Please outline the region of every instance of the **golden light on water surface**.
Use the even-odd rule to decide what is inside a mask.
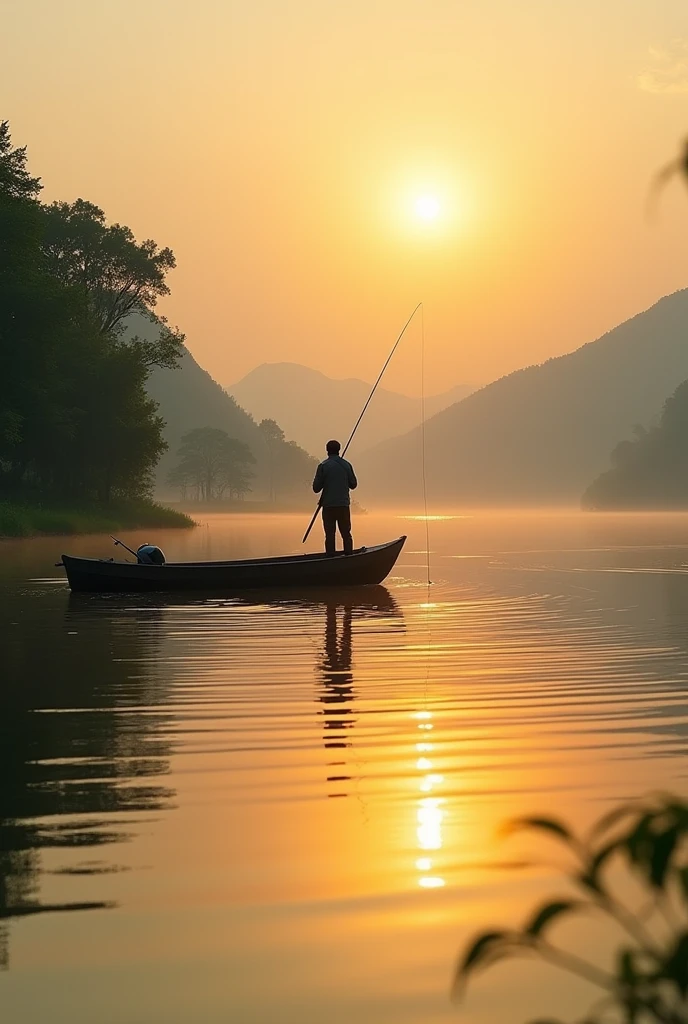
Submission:
[[[444,819],[443,800],[434,794],[437,787],[444,782],[443,776],[433,771],[433,762],[430,756],[434,745],[430,742],[418,742],[415,749],[426,756],[418,757],[415,767],[421,774],[418,785],[422,795],[416,805],[416,836],[418,849],[423,855],[417,858],[415,865],[419,875],[417,881],[419,887],[426,889],[442,888],[446,883],[442,877],[431,873],[435,864],[429,853],[441,850],[443,843],[442,827]],[[433,729],[433,724],[428,720],[432,718],[432,711],[419,711],[413,715],[418,721],[417,730],[429,731]]]

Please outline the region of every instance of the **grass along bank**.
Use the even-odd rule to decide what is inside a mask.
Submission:
[[[317,505],[317,496],[305,491],[305,498],[297,499],[290,501],[281,501],[273,502],[248,499],[236,500],[223,499],[208,502],[174,501],[168,502],[171,508],[189,513],[192,517],[212,513],[218,513],[227,514],[231,513],[242,514],[264,513],[269,514],[288,514],[297,513],[305,515],[311,515]],[[354,500],[351,504],[351,515],[367,515],[367,510]]]
[[[0,538],[31,537],[41,535],[56,535],[102,533],[112,533],[120,530],[150,527],[165,528],[190,528],[196,525],[194,520],[187,514],[164,506],[152,501],[139,501],[115,503],[106,507],[98,506],[46,506],[34,502],[10,501],[0,501]]]

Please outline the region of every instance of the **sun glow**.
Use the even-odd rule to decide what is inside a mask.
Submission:
[[[433,195],[428,194],[417,197],[414,206],[417,217],[422,220],[427,222],[436,220],[441,211],[441,206],[439,200]]]
[[[384,235],[400,238],[412,246],[424,246],[423,251],[434,251],[439,255],[445,245],[464,244],[473,216],[473,199],[470,185],[456,169],[436,166],[399,169],[389,177],[379,177],[376,210],[381,217],[379,226]]]

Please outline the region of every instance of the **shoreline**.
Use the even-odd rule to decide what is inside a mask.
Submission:
[[[280,514],[295,514],[308,516],[313,514],[317,503],[274,503],[255,501],[234,501],[202,503],[180,502],[166,502],[168,508],[181,512],[192,517],[201,516],[205,514],[263,514],[267,515]],[[359,516],[368,514],[367,509],[352,504],[351,508],[352,516]]]
[[[106,506],[63,506],[17,500],[11,501],[0,500],[0,540],[6,540],[46,536],[89,534],[150,527],[192,529],[198,524],[189,514],[152,501],[122,502]]]

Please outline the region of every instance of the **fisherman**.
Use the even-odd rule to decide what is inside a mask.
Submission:
[[[322,492],[319,503],[322,508],[326,555],[335,555],[335,537],[337,526],[342,537],[344,554],[349,556],[353,551],[353,543],[351,529],[350,500],[350,489],[357,488],[357,481],[352,465],[339,455],[341,444],[335,440],[329,440],[326,446],[328,458],[318,465],[313,483],[313,492],[318,493]]]

